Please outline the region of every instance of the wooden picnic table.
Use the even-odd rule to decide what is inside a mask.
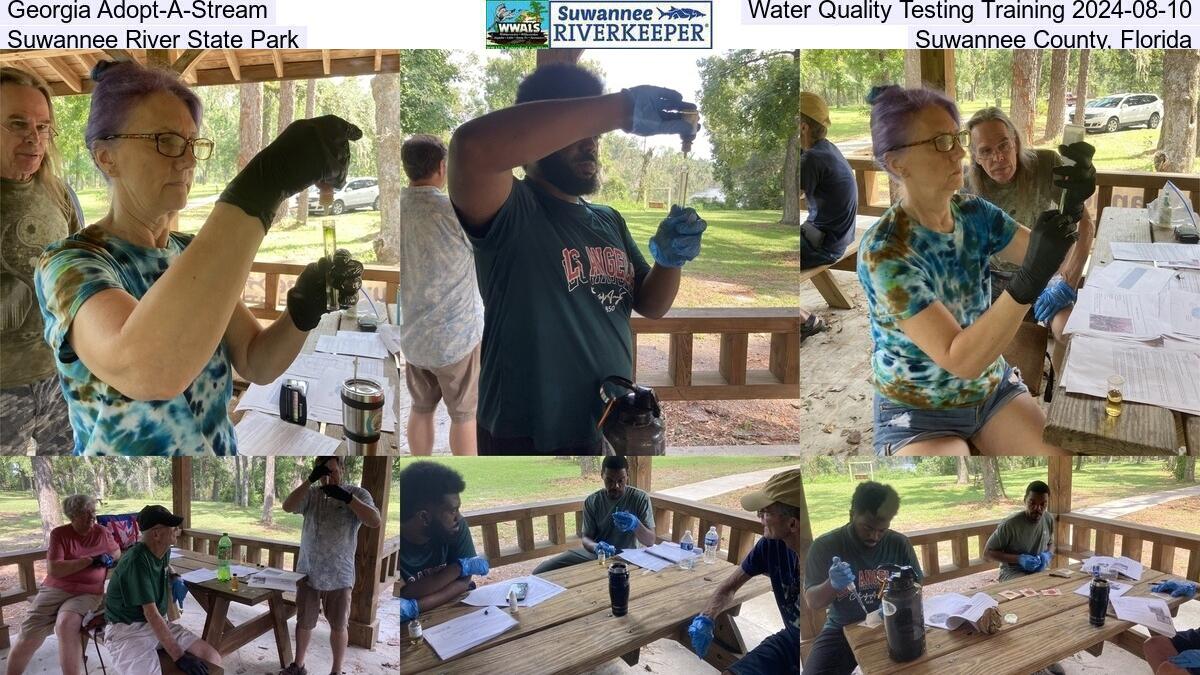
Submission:
[[[632,666],[637,663],[640,648],[660,638],[672,638],[691,648],[686,631],[693,617],[701,612],[721,582],[734,571],[735,565],[721,560],[711,565],[698,560],[695,569],[686,571],[673,566],[651,574],[630,563],[630,588],[629,611],[625,617],[613,617],[609,605],[607,567],[593,561],[542,574],[542,578],[566,588],[564,592],[533,607],[521,607],[516,617],[520,625],[448,661],[442,661],[425,640],[413,641],[404,626],[401,645],[401,671],[405,673],[484,673],[492,675],[497,672],[581,673],[619,656]],[[747,651],[741,636],[731,617],[738,613],[743,602],[771,590],[769,579],[758,575],[745,584],[716,621],[715,638],[705,659],[722,671]],[[476,611],[480,608],[453,603],[421,615],[420,620],[425,630],[459,616]]]
[[[320,337],[326,335],[336,335],[338,330],[358,331],[356,320],[347,318],[343,311],[329,313],[323,316],[319,325],[309,333],[301,350],[302,355],[316,353],[316,346]],[[401,379],[400,362],[397,355],[391,355],[385,362],[388,390],[385,394],[385,404],[392,407],[398,425],[399,415],[399,388],[402,384]],[[397,430],[382,432],[376,455],[399,454]],[[344,439],[343,427],[339,424],[325,423],[309,420],[306,426],[311,429],[333,438]],[[248,386],[248,382],[235,373],[234,383],[237,394],[230,404],[230,417],[235,424],[240,420],[245,411],[233,411],[238,399]],[[386,305],[386,310],[382,303],[377,305],[382,314],[386,311],[387,316],[379,317],[391,323],[396,315],[396,307],[394,303]],[[347,454],[347,442],[343,440],[334,454],[341,455]]]
[[[1014,613],[1019,617],[1016,624],[1003,624],[999,632],[991,635],[972,631],[967,624],[953,631],[926,627],[926,652],[916,660],[901,664],[890,659],[883,627],[867,628],[857,625],[845,627],[845,635],[865,675],[877,675],[902,671],[907,674],[984,673],[991,675],[1026,674],[1036,672],[1085,649],[1098,656],[1105,641],[1115,641],[1137,624],[1117,619],[1111,605],[1104,626],[1095,628],[1089,624],[1088,598],[1073,592],[1091,577],[1079,572],[1080,564],[1070,566],[1075,573],[1069,578],[1054,577],[1045,572],[1022,576],[1008,582],[993,584],[981,590],[998,600],[1001,614]],[[1151,584],[1173,576],[1146,567],[1139,583],[1121,577],[1122,582],[1134,584],[1124,597],[1149,597]],[[1060,596],[1021,597],[1010,600],[999,595],[1001,590],[1058,588]],[[1186,598],[1165,598],[1173,615]]]
[[[248,586],[243,580],[237,591],[231,590],[231,583],[214,580],[198,583],[184,580],[188,588],[207,614],[202,638],[223,656],[232,653],[260,636],[273,631],[281,667],[285,667],[293,661],[293,653],[286,622],[295,612],[295,594],[272,589]],[[175,571],[181,574],[198,569],[216,569],[216,557],[174,548],[176,555],[170,562]],[[267,602],[267,610],[250,620],[235,626],[228,619],[228,609],[231,602],[251,606]]]
[[[1131,455],[1175,455],[1181,447],[1192,455],[1200,455],[1200,421],[1196,417],[1154,405],[1124,401],[1120,417],[1110,417],[1104,412],[1105,399],[1082,394],[1068,393],[1062,386],[1061,381],[1054,393],[1043,436],[1046,442],[1080,454]],[[1103,211],[1090,262],[1091,267],[1103,267],[1113,261],[1110,242],[1140,242],[1171,241],[1171,230],[1152,227],[1144,209],[1108,206]],[[1071,355],[1069,347],[1064,363],[1069,367]]]
[[[828,265],[801,270],[801,281],[811,281],[829,306],[836,309],[851,309],[853,305],[840,284],[831,272],[836,271],[857,272],[857,253],[862,236],[879,218],[874,216],[856,216],[855,238],[847,247],[840,259]],[[807,212],[801,211],[801,222],[806,218]]]

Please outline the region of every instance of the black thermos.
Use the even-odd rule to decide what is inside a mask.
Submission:
[[[628,571],[625,563],[615,563],[610,566],[608,571],[610,602],[613,616],[619,617],[627,614],[630,588]]]
[[[1107,580],[1100,576],[1099,568],[1095,568],[1089,591],[1089,621],[1092,626],[1100,627],[1104,625],[1109,602],[1109,585]]]
[[[883,565],[892,571],[883,597],[884,625],[889,655],[895,662],[907,662],[919,658],[925,651],[925,631],[921,587],[916,581],[916,576],[912,566]]]

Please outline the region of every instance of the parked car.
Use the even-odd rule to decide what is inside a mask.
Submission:
[[[1084,116],[1084,126],[1089,131],[1098,131],[1115,132],[1121,128],[1141,124],[1151,129],[1157,128],[1161,120],[1163,112],[1163,101],[1158,95],[1143,93],[1109,95],[1101,98],[1088,100],[1085,105]],[[1068,120],[1074,115],[1074,105],[1067,108]]]
[[[351,177],[340,190],[335,191],[331,212],[336,215],[359,208],[369,208],[377,211],[379,207],[379,190],[377,177]],[[319,194],[315,189],[309,192],[309,213],[322,211],[319,202]]]

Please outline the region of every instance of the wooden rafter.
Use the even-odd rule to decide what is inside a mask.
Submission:
[[[48,57],[41,60],[53,71],[54,71],[71,90],[76,93],[82,93],[82,84],[81,79],[75,72],[71,66],[70,62],[64,57]]]
[[[115,49],[105,49],[104,53],[114,60],[119,62],[132,61],[136,62],[137,61],[129,50]]]
[[[378,73],[381,69],[382,64],[383,50],[378,49],[375,50],[374,65],[374,71]]]
[[[236,50],[230,49],[223,49],[224,54],[231,74],[232,74],[234,80],[240,82],[242,78],[241,71],[241,67]]]
[[[330,50],[326,49],[321,49],[321,57],[323,69],[323,73],[327,76],[331,74],[331,63]]]
[[[282,79],[284,76],[284,64],[281,50],[272,50],[270,51],[275,71],[276,77]]]
[[[178,73],[183,80],[190,84],[195,84],[196,80],[195,69],[198,63],[199,59],[206,51],[202,49],[190,49],[184,51],[173,59],[172,64],[172,70]]]
[[[90,75],[91,71],[99,61],[95,54],[86,52],[73,55],[76,60],[82,67],[84,72]]]

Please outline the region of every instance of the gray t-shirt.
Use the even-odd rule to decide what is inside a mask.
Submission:
[[[1045,512],[1037,522],[1031,522],[1023,511],[1012,515],[1000,523],[995,531],[986,542],[985,548],[1012,554],[1023,554],[1038,555],[1048,549],[1053,540],[1054,524],[1054,516]],[[1006,581],[1024,576],[1026,573],[1018,564],[1000,563],[1000,581]]]
[[[633,487],[626,487],[622,497],[612,501],[605,490],[600,490],[588,496],[584,503],[584,517],[583,534],[595,541],[604,541],[619,549],[629,549],[636,548],[638,544],[634,531],[621,532],[612,519],[612,514],[619,509],[633,514],[649,529],[654,530],[653,512],[649,497],[644,491]]]
[[[828,570],[835,556],[848,563],[855,574],[855,585],[868,612],[875,612],[881,605],[880,592],[889,575],[888,571],[879,567],[884,564],[912,566],[918,581],[924,577],[913,547],[907,537],[889,529],[874,547],[868,547],[860,543],[853,533],[850,523],[822,535],[813,542],[808,553],[803,584],[806,590],[828,581]],[[863,621],[865,617],[862,607],[848,592],[834,599],[828,608],[825,628],[838,628]]]
[[[448,197],[433,186],[417,186],[401,189],[400,264],[400,284],[401,348],[406,361],[424,369],[442,368],[462,361],[480,342],[483,334],[484,310],[478,287],[472,247],[459,223]]]
[[[314,590],[327,591],[352,587],[355,579],[354,562],[358,532],[361,522],[349,505],[325,495],[318,486],[311,486],[300,506],[303,522],[299,556],[295,571],[307,574],[309,584]],[[366,504],[374,507],[373,499],[367,489],[343,483],[341,487]]]
[[[1031,178],[1026,179],[1019,177],[1002,186],[984,175],[980,185],[970,184],[964,191],[981,197],[997,206],[1022,225],[1032,228],[1043,211],[1057,209],[1061,188],[1055,187],[1053,169],[1064,164],[1058,152],[1048,149],[1037,149]],[[1001,260],[994,255],[990,260],[991,270],[1010,277],[1021,265]]]

